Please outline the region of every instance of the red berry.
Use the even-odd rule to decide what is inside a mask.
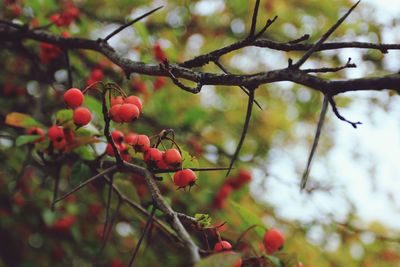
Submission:
[[[157,161],[157,169],[164,170],[168,169],[169,166],[167,165],[163,159],[159,160],[161,161]],[[162,152],[162,157],[164,156],[165,152]]]
[[[121,131],[115,130],[111,133],[112,138],[115,143],[121,144],[124,140],[124,135]]]
[[[265,233],[264,238],[264,245],[266,249],[267,253],[271,254],[279,250],[283,247],[285,241],[283,235],[278,229],[272,228]]]
[[[232,249],[232,245],[227,241],[219,241],[221,242],[217,242],[214,247],[214,252],[218,252],[230,250]]]
[[[93,69],[91,72],[90,78],[96,81],[101,81],[104,77],[103,71],[100,69]]]
[[[130,161],[131,159],[131,157],[128,151],[128,147],[123,143],[121,145],[120,143],[119,150],[120,154],[122,159],[125,161]]]
[[[231,266],[233,267],[241,267],[242,265],[242,260],[240,257],[234,264],[234,265]]]
[[[52,144],[55,149],[59,150],[63,150],[67,144],[66,139],[64,138],[61,139],[52,141]]]
[[[130,133],[126,135],[125,138],[125,142],[130,145],[134,145],[133,144],[135,141],[137,137],[137,134],[134,133]]]
[[[136,96],[132,96],[134,95],[127,97],[124,101],[124,103],[128,103],[136,105],[138,108],[140,113],[142,110],[142,103],[140,99]]]
[[[110,102],[111,107],[117,104],[123,104],[124,102],[124,98],[123,100],[122,96],[118,96],[114,98],[113,96],[111,99],[111,104]]]
[[[250,172],[247,170],[242,169],[239,171],[238,178],[243,184],[246,183],[250,182],[252,178],[251,172]]]
[[[114,258],[111,263],[111,267],[123,267],[125,266],[123,262],[123,261],[118,258]]]
[[[109,142],[106,147],[106,154],[112,157],[116,155],[115,154],[111,144]],[[120,146],[119,144],[115,144],[116,148],[120,151]]]
[[[120,116],[119,111],[122,105],[120,104],[116,104],[112,106],[109,111],[111,119],[115,122],[123,122],[123,121]]]
[[[92,116],[90,112],[87,108],[83,107],[79,107],[74,110],[73,116],[73,120],[76,125],[81,126],[87,125],[91,120],[92,118]]]
[[[128,103],[123,103],[125,104],[122,104],[118,112],[119,117],[120,117],[123,122],[130,122],[138,118],[140,113],[138,108],[136,105]]]
[[[147,87],[145,83],[142,81],[138,79],[134,79],[132,82],[132,86],[134,88],[132,88],[133,90],[138,92],[139,93],[145,93],[147,91]]]
[[[153,87],[154,85],[154,91],[156,91],[160,89],[165,85],[166,81],[165,77],[159,76],[159,78],[158,76],[154,82]]]
[[[181,170],[175,173],[173,178],[174,184],[180,188],[185,188],[186,186],[190,186],[190,187],[194,185],[197,178],[196,174],[190,169],[183,169],[185,170]]]
[[[55,125],[54,125],[48,129],[48,136],[51,141],[62,141],[60,140],[64,139],[64,132],[62,127]]]
[[[163,157],[162,151],[156,148],[149,148],[144,154],[144,160],[150,168],[156,168],[158,164],[159,161],[162,161],[162,155]]]
[[[132,136],[131,140],[127,141],[128,144],[132,145],[136,152],[143,152],[147,151],[150,147],[150,139],[145,135],[134,135],[136,136]]]
[[[75,137],[75,133],[72,129],[68,128],[64,128],[64,135],[67,142],[69,143],[73,141],[74,141]]]
[[[299,262],[298,265],[298,267],[304,267],[303,263],[301,262]]]
[[[45,138],[45,134],[43,130],[44,129],[42,129],[38,127],[31,127],[27,129],[27,134],[30,135],[39,135],[38,139],[34,140],[33,143],[37,143],[43,141]]]
[[[76,219],[75,215],[67,215],[57,220],[52,226],[53,229],[56,230],[61,231],[65,231],[69,230],[71,226],[75,223]]]
[[[172,168],[177,168],[181,165],[182,161],[182,157],[180,153],[177,149],[170,149],[166,150],[163,156],[163,159],[166,164]]]
[[[156,44],[155,42],[153,49],[154,55],[157,60],[162,62],[163,61],[167,58],[166,57],[165,53],[161,47],[161,45],[157,42]]]
[[[84,96],[80,89],[75,88],[71,88],[64,93],[64,100],[67,105],[71,108],[76,108],[82,105],[84,98]]]

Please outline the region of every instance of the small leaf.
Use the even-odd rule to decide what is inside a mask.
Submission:
[[[212,219],[210,216],[211,215],[205,214],[195,214],[195,219],[205,227],[209,227],[211,225]]]
[[[183,160],[183,168],[199,168],[199,163],[196,157],[195,157],[191,155],[186,151],[181,149],[182,156]]]
[[[126,178],[122,179],[121,178],[117,178],[113,180],[115,184],[123,195],[127,197],[133,201],[133,202],[140,203],[140,199],[137,193],[136,189],[130,181],[126,180]]]
[[[244,228],[247,228],[254,225],[258,225],[260,226],[264,225],[261,219],[258,215],[255,215],[258,213],[253,212],[246,207],[246,208],[241,205],[238,203],[232,200],[230,200],[230,205],[231,203],[232,210],[236,212],[242,220],[244,224],[242,224]],[[255,230],[258,236],[263,237],[265,230],[260,227],[256,227]]]
[[[55,115],[56,121],[59,123],[57,124],[62,124],[66,122],[71,121],[73,117],[73,111],[70,109],[64,109],[57,111]]]
[[[81,146],[73,150],[74,152],[75,153],[81,157],[79,158],[86,160],[91,161],[95,159],[96,158],[96,154],[94,150],[88,146]]]
[[[84,181],[90,177],[90,168],[85,164],[81,162],[75,162],[73,166],[72,167],[71,175],[70,179],[70,183],[73,185],[77,185]]]
[[[16,142],[16,146],[21,146],[26,144],[31,143],[37,140],[37,139],[41,137],[38,135],[21,135],[17,137]]]
[[[44,126],[30,116],[26,114],[16,112],[12,112],[12,113],[7,114],[5,122],[8,125],[12,126],[25,128],[34,127],[42,127]]]
[[[89,95],[85,95],[84,105],[93,113],[95,113],[98,118],[102,118],[103,118],[102,109],[102,104],[100,101],[93,97]],[[100,121],[104,121],[101,119],[100,119]]]
[[[236,254],[230,253],[217,253],[198,262],[195,266],[196,267],[232,267],[240,258],[240,254],[234,253]]]

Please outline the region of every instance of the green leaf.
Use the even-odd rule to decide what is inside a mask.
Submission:
[[[77,185],[89,178],[90,178],[90,168],[85,164],[81,162],[75,162],[73,166],[72,167],[71,175],[70,179],[70,183],[73,185]]]
[[[79,158],[90,161],[95,159],[96,158],[96,154],[91,147],[87,146],[81,146],[73,150],[74,152],[75,153],[81,157]]]
[[[139,203],[140,201],[140,199],[137,193],[136,189],[130,181],[125,178],[117,178],[113,180],[115,184],[118,188],[122,194],[130,199],[134,202]]]
[[[242,220],[243,222],[242,224],[244,228],[245,229],[251,226],[256,225],[260,226],[264,225],[261,219],[257,214],[256,212],[252,212],[249,208],[248,206],[244,207],[238,203],[230,199],[230,203],[233,211],[237,213]],[[265,230],[260,227],[255,227],[255,231],[260,238],[262,238],[264,234]]]
[[[57,111],[55,115],[56,121],[59,123],[57,124],[62,124],[68,121],[71,121],[73,117],[73,111],[70,109],[62,109],[58,111]]]
[[[240,258],[240,254],[234,253],[217,253],[198,262],[195,266],[196,267],[232,267]]]
[[[189,154],[190,153],[186,151],[181,149],[182,156],[183,160],[183,168],[199,168],[199,163],[196,157],[193,156]]]
[[[37,139],[41,137],[38,135],[21,135],[17,137],[16,142],[16,146],[21,146],[26,144],[31,143],[37,140]]]
[[[211,226],[212,218],[211,219],[210,215],[206,214],[195,214],[195,219],[205,227],[207,227]]]
[[[5,121],[6,124],[12,126],[24,128],[35,127],[43,127],[43,125],[30,116],[26,114],[16,112],[12,112],[12,113],[7,114]]]
[[[95,113],[98,118],[99,118],[101,122],[103,117],[102,110],[102,103],[97,99],[89,95],[85,95],[84,105],[93,113]]]

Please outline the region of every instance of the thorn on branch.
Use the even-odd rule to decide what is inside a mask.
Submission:
[[[324,68],[310,69],[306,69],[302,70],[303,72],[310,73],[324,73],[333,72],[337,72],[344,69],[349,68],[354,68],[358,67],[355,65],[357,64],[351,63],[351,58],[349,58],[346,64],[342,66],[334,68]]]
[[[329,102],[331,105],[333,111],[336,116],[341,120],[350,124],[353,128],[357,128],[357,124],[358,125],[362,124],[362,122],[353,122],[348,120],[342,116],[339,112],[337,108],[337,106],[332,96],[329,96]]]
[[[257,17],[259,8],[260,0],[256,0],[256,1],[253,13],[251,27],[249,35],[249,37],[252,37],[255,33],[257,21]]]
[[[164,6],[160,6],[146,13],[131,21],[121,26],[112,32],[103,39],[104,42],[106,42],[111,38],[126,28],[139,21],[153,13],[158,10],[162,8]]]
[[[266,30],[275,22],[278,17],[279,16],[275,16],[272,20],[270,19],[268,19],[264,27],[256,34],[251,38],[256,39],[258,38],[265,33]]]
[[[324,98],[322,107],[317,127],[314,139],[310,153],[307,162],[306,168],[304,171],[301,181],[300,186],[300,190],[303,190],[306,186],[308,179],[312,161],[317,148],[323,125],[325,120],[328,104],[329,97],[326,95],[324,95]]]
[[[305,34],[299,38],[289,41],[288,44],[295,44],[308,40],[310,36],[309,34]]]
[[[245,121],[241,135],[238,145],[231,159],[228,171],[227,170],[226,176],[228,176],[232,168],[232,167],[238,156],[241,148],[244,142],[245,137],[248,129],[249,128],[249,124],[252,112],[252,109],[254,101],[255,92],[255,88],[251,88],[251,90],[249,90],[249,94],[247,108]]]
[[[197,79],[197,86],[193,88],[187,86],[181,83],[172,72],[168,61],[166,60],[160,64],[161,69],[165,70],[169,75],[174,84],[181,88],[183,90],[191,93],[196,94],[200,92],[203,85],[201,82],[201,80],[200,75]]]

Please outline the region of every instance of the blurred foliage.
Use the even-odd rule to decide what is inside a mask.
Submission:
[[[83,104],[93,112],[94,119],[91,124],[76,131],[77,141],[66,154],[55,151],[44,165],[43,154],[49,142],[32,143],[37,136],[26,135],[26,128],[33,126],[49,127],[54,123],[66,122],[65,127],[73,129],[70,110],[66,110],[61,96],[67,88],[65,57],[60,56],[46,64],[41,63],[39,42],[24,41],[23,46],[0,43],[0,59],[2,66],[0,73],[1,106],[0,173],[0,266],[93,266],[126,266],[142,232],[146,218],[124,204],[120,211],[106,247],[99,256],[108,188],[103,180],[93,183],[56,205],[55,210],[51,210],[54,187],[59,182],[59,192],[64,193],[99,172],[99,160],[112,161],[103,157],[105,138],[101,136],[103,126],[100,96],[90,90]],[[198,184],[189,191],[175,190],[170,175],[162,175],[163,181],[159,183],[162,193],[175,210],[189,215],[206,214],[205,221],[214,226],[226,222],[219,230],[223,239],[229,240],[244,259],[264,255],[266,267],[289,260],[286,266],[296,266],[299,259],[306,266],[340,266],[387,267],[400,265],[400,251],[398,240],[383,240],[390,232],[381,226],[359,231],[351,225],[358,219],[349,217],[345,225],[330,224],[313,226],[280,219],[275,210],[258,196],[251,197],[248,185],[229,192],[228,200],[216,203],[216,198],[225,182],[224,172],[200,172]],[[90,51],[74,50],[69,52],[74,86],[83,89],[93,76],[93,69],[101,69],[104,74],[103,80],[117,83],[129,94],[138,94],[144,102],[143,116],[133,124],[112,124],[112,128],[152,136],[167,128],[174,128],[176,140],[183,150],[187,166],[227,166],[239,138],[245,115],[247,98],[238,87],[206,86],[199,95],[193,95],[178,89],[169,80],[160,88],[154,86],[156,77],[134,75],[127,81],[120,69],[101,55]],[[123,56],[149,63],[157,63],[152,51],[155,43],[159,42],[171,62],[180,62],[239,40],[245,36],[250,27],[254,1],[226,0],[205,0],[199,1],[178,0],[174,1],[153,1],[152,6],[164,5],[164,8],[111,39],[111,43]],[[288,146],[299,141],[295,129],[300,125],[306,126],[306,142],[311,143],[322,100],[320,95],[297,85],[270,84],[256,91],[256,97],[264,110],[255,109],[248,135],[233,173],[237,175],[241,169],[268,168],[269,151],[278,143]],[[49,0],[1,1],[0,19],[19,21],[32,27],[48,26],[46,30],[57,35],[67,31],[72,37],[101,38],[122,23],[140,15],[149,9],[149,1],[115,0],[79,0],[72,2],[80,10],[77,18],[70,25],[57,27],[50,19],[51,15],[63,11],[69,2]],[[267,18],[279,17],[264,36],[282,42],[295,39],[308,32],[314,42],[352,3],[347,0],[319,1],[311,0],[261,1],[258,30]],[[136,266],[189,266],[187,253],[170,235],[171,230],[167,225],[168,232],[154,225],[136,260]],[[295,60],[303,54],[298,52],[283,53],[257,48],[246,48],[226,55],[220,61],[235,73],[249,73],[284,67],[289,57]],[[368,6],[361,6],[350,20],[337,30],[332,38],[369,34],[371,41],[381,40],[380,27],[373,23]],[[128,174],[117,174],[115,180],[116,186],[133,201],[148,209],[150,197],[140,177]],[[265,255],[262,241],[264,230],[274,226],[282,230],[287,238],[283,251],[273,255]],[[345,61],[337,53],[318,53],[310,62],[317,67],[339,65]],[[216,254],[195,266],[229,266],[238,259],[238,255]],[[363,59],[371,63],[369,72],[382,73],[382,55],[376,51],[361,51]],[[192,235],[201,248],[207,249],[207,243],[199,232],[191,230]],[[338,101],[341,107],[351,104],[351,99],[342,96]],[[141,163],[142,157],[130,150],[134,163]],[[211,63],[205,71],[221,72]],[[118,200],[114,193],[112,212],[116,210]],[[325,77],[344,78],[342,73],[334,73]],[[313,240],[312,231],[318,231],[319,242]],[[217,240],[215,236],[208,241],[211,248]],[[329,147],[330,141],[326,139],[323,148]],[[266,174],[256,180],[269,179]],[[196,159],[188,162],[192,154]]]

